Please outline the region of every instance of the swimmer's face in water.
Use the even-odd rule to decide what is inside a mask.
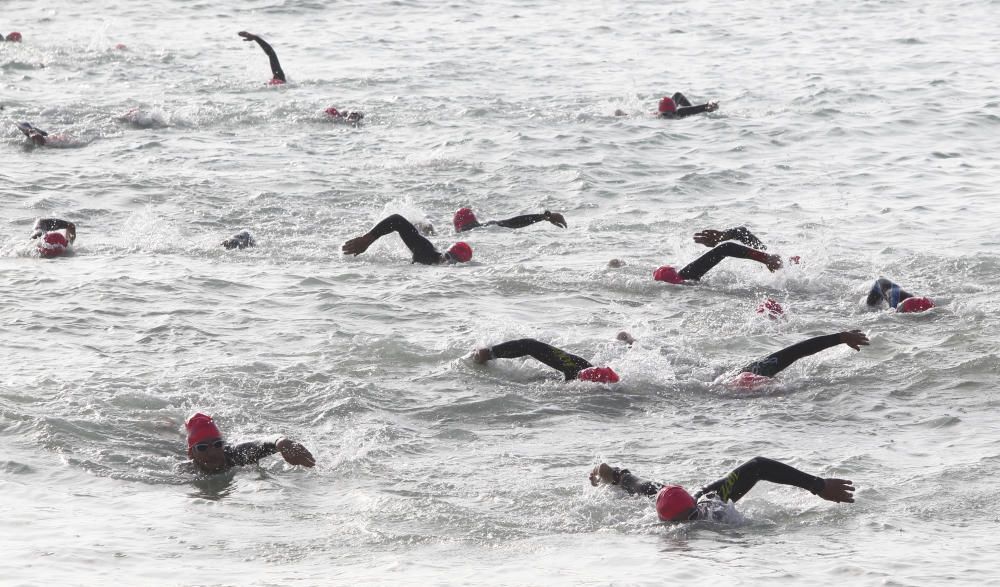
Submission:
[[[197,443],[189,449],[189,456],[196,466],[202,471],[206,473],[216,473],[224,470],[226,463],[224,447],[226,443],[220,438],[214,438]]]

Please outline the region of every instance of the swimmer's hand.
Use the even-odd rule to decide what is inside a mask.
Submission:
[[[245,40],[243,41],[255,41],[258,37],[255,35],[251,33],[245,31],[241,31],[237,34]]]
[[[475,363],[480,364],[484,364],[493,359],[492,353],[490,348],[481,348],[476,350],[473,354],[473,359]]]
[[[342,253],[350,255],[359,255],[365,252],[370,247],[374,240],[366,234],[348,241],[343,244],[342,249]]]
[[[614,484],[614,475],[613,468],[606,463],[602,463],[592,469],[589,475],[589,479],[592,486],[597,486],[601,484]]]
[[[544,213],[544,218],[551,223],[559,227],[563,228],[567,228],[567,224],[562,214],[553,212],[546,210]]]
[[[717,110],[719,106],[718,103],[713,101],[706,104],[706,112],[712,112]]]
[[[858,330],[853,330],[851,331],[845,331],[840,333],[840,342],[852,348],[857,351],[861,351],[860,346],[868,346],[870,343],[868,338],[865,334]]]
[[[308,450],[301,444],[286,438],[282,438],[275,444],[285,461],[292,465],[300,465],[309,468],[315,466],[315,459]]]
[[[772,273],[782,268],[783,264],[781,257],[775,254],[776,255],[768,255],[767,260],[765,263],[766,266]]]
[[[707,247],[714,247],[724,240],[724,233],[721,231],[711,229],[707,229],[699,232],[694,235],[694,241]]]
[[[824,487],[822,491],[816,495],[825,500],[837,503],[854,503],[853,493],[855,489],[852,481],[848,480],[832,478],[824,479]]]

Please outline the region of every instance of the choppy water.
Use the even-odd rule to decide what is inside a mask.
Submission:
[[[0,381],[3,584],[611,584],[711,583],[998,584],[995,487],[1000,451],[997,418],[998,329],[997,142],[997,2],[547,3],[517,0],[484,4],[248,2],[46,3],[6,0],[0,30],[23,32],[23,44],[0,44],[0,207],[0,343],[6,362]],[[649,501],[589,487],[585,473],[602,459],[651,477],[698,487],[758,453],[815,473],[854,479],[858,503],[838,506],[793,489],[761,485],[740,503],[732,524],[660,525]],[[360,258],[341,258],[339,244],[393,211],[434,222],[442,247],[453,241],[450,214],[468,204],[485,220],[548,209],[563,211],[570,226],[470,232],[475,262],[461,267],[413,267],[399,239],[385,238]],[[184,457],[182,420],[196,409],[214,414],[232,440],[288,434],[310,447],[320,463],[309,472],[277,460],[198,483],[176,472]],[[649,279],[657,264],[683,264],[705,250],[689,240],[694,231],[746,223],[776,251],[803,256],[803,264],[772,275],[753,263],[725,262],[696,287],[670,287]],[[724,371],[811,335],[862,328],[873,344],[857,354],[843,346],[798,362],[761,394],[739,394],[713,383]],[[480,368],[467,357],[476,346],[533,336],[617,369],[624,381],[611,387],[570,383],[533,362],[502,361]],[[919,317],[867,312],[860,301],[878,274],[935,299],[941,307]],[[74,257],[39,260],[26,238],[35,217],[50,215],[73,219],[80,228]],[[722,102],[719,112],[673,123],[649,116],[660,96],[675,91]],[[275,46],[291,84],[270,89],[266,56],[235,34],[256,31]],[[31,148],[12,124],[23,119],[68,138],[68,149]],[[329,105],[366,112],[361,128],[330,125],[321,112]],[[225,252],[217,243],[244,227],[258,238],[255,250]],[[770,323],[752,310],[767,295],[785,304],[789,319]],[[622,328],[640,339],[631,350],[613,339]],[[117,120],[132,107],[147,113],[138,125]]]

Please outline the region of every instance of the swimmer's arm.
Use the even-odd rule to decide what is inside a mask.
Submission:
[[[261,459],[275,454],[279,451],[275,442],[246,442],[232,447],[228,454],[234,465],[239,466],[243,466],[256,463]]]
[[[677,108],[674,114],[677,118],[681,118],[702,113],[715,111],[718,107],[717,103],[713,102],[694,106],[683,107]]]
[[[76,236],[76,229],[75,224],[58,218],[39,218],[34,225],[34,232],[31,238],[33,239],[41,236],[46,232],[65,229],[69,240],[72,243]]]
[[[799,487],[830,501],[852,503],[854,489],[850,481],[832,478],[826,479],[811,475],[783,463],[762,457],[756,457],[743,464],[723,478],[703,488],[697,495],[699,497],[707,493],[716,492],[723,501],[738,501],[760,480]]]
[[[590,472],[589,478],[592,485],[607,484],[618,486],[631,495],[642,495],[651,497],[656,496],[663,484],[638,478],[625,469],[617,467],[612,467],[602,462]]]
[[[731,240],[739,241],[750,247],[760,250],[766,250],[766,246],[759,238],[754,235],[745,227],[736,227],[722,231],[711,229],[706,229],[699,232],[694,235],[694,242],[710,247],[713,247],[724,241]]]
[[[67,226],[66,228],[68,241],[71,245],[75,241],[76,235],[76,228],[75,224],[71,222],[66,222]]]
[[[238,35],[244,38],[245,41],[256,41],[269,58],[270,66],[272,70],[273,77],[282,81],[286,81],[285,75],[282,70],[275,52],[269,44],[258,36],[241,30]]]
[[[567,226],[564,218],[561,214],[552,212],[547,210],[541,214],[532,214],[517,216],[506,220],[492,221],[485,223],[488,225],[496,225],[507,228],[518,229],[543,221],[548,221],[557,226],[564,228]]]

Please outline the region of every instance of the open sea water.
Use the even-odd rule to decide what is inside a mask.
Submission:
[[[7,585],[395,585],[824,584],[877,585],[1000,584],[998,395],[1000,244],[998,236],[1000,3],[995,1],[541,2],[535,0],[314,2],[290,0],[89,2],[2,0],[0,32],[21,31],[24,42],[0,44],[0,421],[0,583]],[[650,500],[588,485],[588,469],[603,460],[652,478],[700,488],[756,454],[784,461],[813,474],[854,480],[856,504],[826,503],[798,489],[762,483],[737,505],[728,523],[662,524]],[[232,441],[289,435],[309,447],[319,462],[313,470],[290,467],[278,457],[203,481],[185,475],[184,419],[196,410],[211,413]],[[727,260],[693,288],[651,281],[658,264],[682,265],[707,250],[690,240],[696,230],[747,225],[775,251],[803,261],[773,275],[754,262]],[[392,212],[433,223],[439,247],[464,239],[476,250],[472,263],[460,266],[413,266],[400,239],[389,235],[357,259],[342,257],[339,245]],[[843,346],[801,360],[758,393],[737,392],[718,383],[726,371],[802,339],[855,327],[873,342],[859,354]],[[616,386],[569,382],[534,361],[509,360],[478,366],[468,356],[477,347],[522,337],[536,337],[619,371]],[[455,237],[449,219],[463,205],[485,220],[550,209],[564,213],[570,227],[489,228]],[[862,298],[880,274],[940,305],[920,316],[867,311]],[[74,256],[40,260],[27,236],[40,216],[64,217],[79,225]],[[718,111],[677,122],[652,117],[659,97],[676,92],[722,105]],[[265,54],[235,33],[254,31],[274,46],[291,83],[272,88]],[[32,148],[13,125],[24,119],[66,139],[62,148]],[[333,125],[322,113],[327,106],[366,112],[362,126]],[[256,249],[226,252],[218,243],[242,228],[256,235]],[[766,296],[784,304],[788,318],[771,322],[753,311]],[[639,339],[631,349],[614,339],[623,328]]]

